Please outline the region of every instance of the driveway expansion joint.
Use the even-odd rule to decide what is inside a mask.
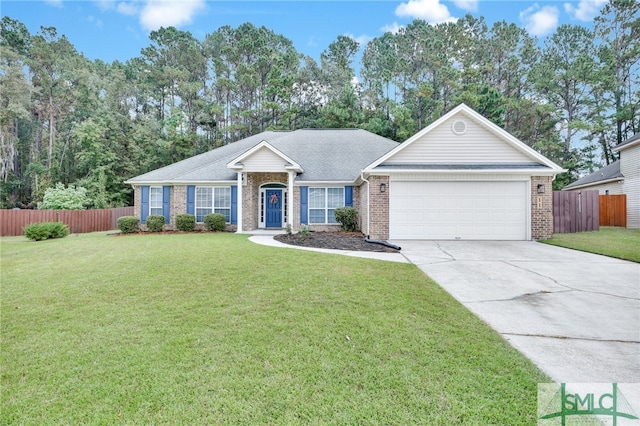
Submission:
[[[516,333],[503,332],[500,334],[507,336],[529,337],[538,338],[560,339],[563,340],[578,340],[585,341],[604,342],[615,343],[636,344],[640,344],[640,341],[631,340],[613,339],[603,339],[591,337],[578,337],[564,336],[552,335],[538,334]]]

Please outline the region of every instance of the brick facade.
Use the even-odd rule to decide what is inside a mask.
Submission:
[[[388,176],[372,176],[368,179],[370,183],[369,188],[369,197],[370,201],[369,212],[370,218],[369,222],[370,230],[370,238],[376,240],[389,240],[389,191],[390,189]],[[380,185],[384,183],[386,186],[386,192],[380,192]]]
[[[242,227],[243,231],[248,231],[258,229],[259,225],[259,206],[260,186],[267,183],[280,183],[286,186],[288,182],[288,173],[246,173],[246,183],[242,189],[242,203],[243,207],[242,218]]]
[[[550,176],[531,176],[531,236],[533,240],[547,239],[551,237],[553,233],[553,197],[552,182],[553,178]],[[544,193],[538,193],[538,185],[544,185]]]

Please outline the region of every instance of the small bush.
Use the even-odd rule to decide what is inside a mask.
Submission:
[[[209,231],[223,231],[226,226],[226,221],[224,215],[219,213],[213,213],[205,215],[204,220],[205,229]]]
[[[61,222],[43,222],[41,223],[31,224],[24,227],[25,236],[29,239],[35,241],[58,238],[63,238],[69,235],[69,229],[67,225]]]
[[[147,227],[150,232],[162,232],[165,222],[165,217],[162,215],[149,215],[148,217],[147,215],[146,223]]]
[[[118,228],[121,232],[126,234],[129,233],[135,233],[139,231],[140,221],[139,217],[133,216],[123,216],[117,219],[117,224]]]
[[[195,230],[196,221],[196,217],[191,214],[177,214],[176,217],[176,228],[178,231],[191,232]]]
[[[356,209],[352,207],[341,207],[335,209],[335,216],[336,220],[340,223],[343,231],[352,232],[357,230],[357,225],[358,213]]]

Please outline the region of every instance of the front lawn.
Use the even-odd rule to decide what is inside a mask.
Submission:
[[[594,253],[636,262],[640,262],[640,229],[628,229],[617,227],[600,227],[599,231],[561,234],[554,234],[552,238],[541,242],[563,247],[573,249]]]
[[[111,237],[98,233],[37,242],[15,237],[1,239],[1,316],[1,424],[470,424],[533,424],[536,420],[537,383],[549,379],[494,332],[419,271],[417,266],[255,245],[241,235],[221,233]]]

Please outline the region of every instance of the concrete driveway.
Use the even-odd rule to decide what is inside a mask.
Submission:
[[[465,306],[499,332],[503,337],[535,363],[556,382],[575,383],[581,382],[618,383],[640,382],[640,264],[552,246],[536,242],[392,241],[402,247],[402,253]]]

